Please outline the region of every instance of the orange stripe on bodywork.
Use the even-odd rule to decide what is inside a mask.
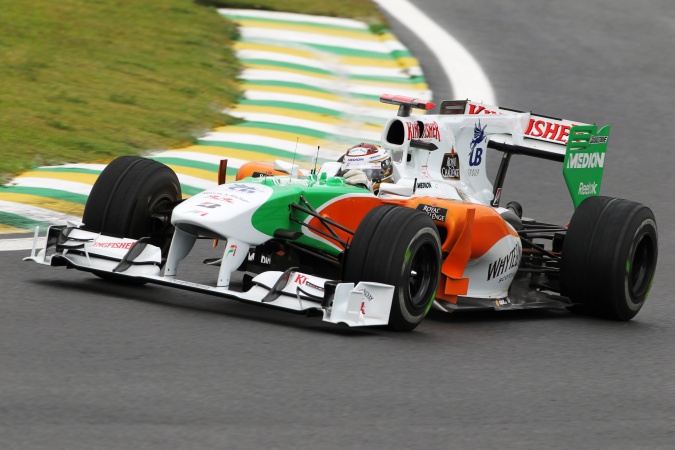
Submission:
[[[289,175],[288,173],[275,170],[274,168],[274,164],[270,162],[265,162],[257,161],[255,162],[248,162],[242,165],[238,170],[236,176],[237,181],[247,177],[252,177],[255,173],[262,174],[270,176],[285,176]]]
[[[366,196],[349,196],[337,200],[327,205],[319,207],[316,211],[323,217],[332,220],[349,229],[355,231],[367,213],[376,207],[383,205],[383,201],[376,197]],[[330,232],[317,218],[313,217],[309,220],[309,225],[323,231]],[[344,231],[337,228],[333,228],[339,238],[345,241],[351,241],[352,235]]]
[[[416,198],[400,200],[388,199],[383,202],[416,209],[420,205],[427,205],[447,209],[445,221],[435,221],[441,233],[443,255],[447,255],[442,266],[442,275],[436,297],[447,301],[456,302],[458,295],[467,295],[469,279],[461,278],[468,262],[479,258],[489,251],[495,244],[507,235],[519,236],[511,227],[510,228],[494,209],[488,206],[451,200],[440,199],[429,197],[416,197]]]

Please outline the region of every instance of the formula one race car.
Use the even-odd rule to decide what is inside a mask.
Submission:
[[[171,168],[153,160],[137,157],[118,157],[101,173],[88,198],[82,222],[49,227],[44,248],[37,253],[38,231],[30,261],[91,272],[103,278],[122,283],[154,283],[322,317],[325,321],[350,325],[386,325],[396,330],[413,330],[433,306],[442,311],[481,308],[500,310],[545,307],[561,307],[610,319],[629,320],[637,314],[648,295],[655,272],[658,250],[657,225],[649,207],[626,200],[598,196],[610,129],[464,101],[443,101],[438,115],[411,115],[413,108],[430,110],[434,103],[384,94],[380,101],[399,106],[398,114],[385,125],[380,144],[393,154],[393,183],[381,183],[377,195],[364,188],[347,184],[339,174],[340,162],[325,162],[318,171],[303,172],[295,164],[250,163],[239,168],[237,180],[225,183],[223,170],[219,173],[219,185],[182,201],[179,181]],[[516,153],[560,162],[576,209],[567,227],[524,219],[519,204],[500,205],[501,191],[510,157]],[[179,266],[199,238],[224,242],[224,248],[204,263],[217,267],[217,277],[210,285],[179,279]],[[486,175],[486,149],[504,152],[494,183]]]

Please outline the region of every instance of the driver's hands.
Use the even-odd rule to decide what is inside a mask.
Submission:
[[[347,171],[343,176],[347,184],[354,185],[362,185],[367,188],[369,187],[369,181],[366,175],[363,171],[356,169],[352,169]]]

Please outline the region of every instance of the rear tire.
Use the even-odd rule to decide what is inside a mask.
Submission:
[[[85,206],[82,220],[86,229],[108,235],[136,239],[150,237],[149,243],[161,248],[163,259],[167,255],[173,231],[170,221],[170,213],[158,214],[182,198],[180,183],[174,171],[162,163],[150,159],[133,156],[122,156],[112,161],[100,174],[92,189]],[[112,274],[99,274],[102,278],[116,281],[120,278]]]
[[[387,205],[375,208],[367,214],[357,229],[346,256],[343,279],[348,282],[371,281],[395,286],[388,327],[398,331],[411,331],[423,320],[433,303],[440,276],[441,258],[441,244],[436,226],[432,220],[425,214],[412,209]]]
[[[608,197],[589,197],[582,202],[575,212],[568,228],[563,246],[561,268],[561,294],[579,305],[571,310],[614,320],[630,320],[640,311],[648,295],[655,273],[658,254],[658,234],[654,213],[645,205],[631,201]]]

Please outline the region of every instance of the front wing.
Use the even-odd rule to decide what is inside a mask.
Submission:
[[[119,282],[147,282],[236,300],[308,315],[322,315],[323,321],[338,324],[345,324],[351,327],[388,325],[394,286],[371,282],[340,283],[290,269],[284,272],[276,271],[263,272],[246,283],[247,289],[238,290],[198,283],[163,275],[161,269],[161,252],[159,248],[150,244],[143,238],[139,240],[117,238],[84,230],[75,225],[63,226],[53,226],[48,229],[43,248],[38,251],[39,230],[36,229],[32,253],[24,259],[48,266],[63,266],[104,276]]]

